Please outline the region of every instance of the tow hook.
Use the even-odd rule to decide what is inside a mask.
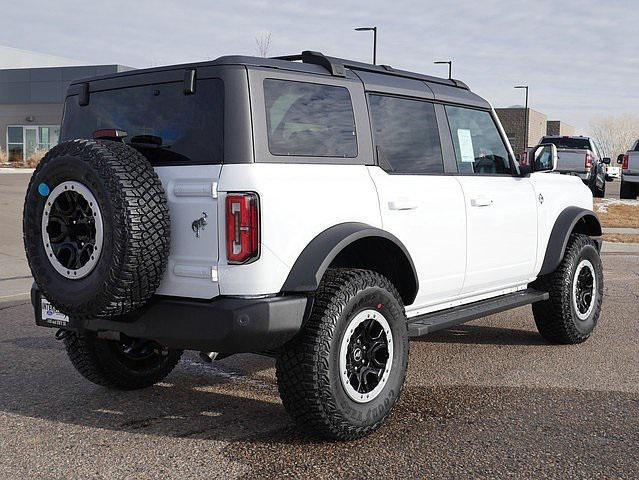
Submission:
[[[58,340],[62,340],[68,335],[68,331],[63,329],[58,329],[56,333],[55,334],[55,338]]]
[[[201,351],[200,353],[199,351],[199,356],[202,361],[206,363],[211,363],[215,360],[221,360],[228,357],[233,354],[231,354],[218,352],[207,352]]]
[[[201,351],[200,353],[199,351],[199,356],[202,361],[206,363],[211,363],[218,358],[219,354],[219,352],[205,352]]]

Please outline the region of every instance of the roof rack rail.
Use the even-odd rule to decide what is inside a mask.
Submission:
[[[419,80],[462,88],[468,90],[470,89],[466,84],[458,80],[452,79],[444,79],[402,70],[397,70],[388,65],[375,65],[339,58],[326,56],[320,52],[306,50],[297,55],[293,55],[273,57],[273,59],[293,61],[301,61],[305,63],[318,65],[324,67],[331,75],[335,76],[344,77],[346,68],[353,70],[384,74],[400,77]]]

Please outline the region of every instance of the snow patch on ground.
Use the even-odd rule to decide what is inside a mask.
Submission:
[[[625,205],[630,206],[639,207],[639,200],[623,200],[611,198],[605,198],[598,200],[595,204],[595,212],[604,214],[608,212],[608,207],[614,205]]]

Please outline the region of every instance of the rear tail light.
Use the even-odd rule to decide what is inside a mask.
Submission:
[[[586,154],[585,159],[585,167],[586,169],[590,169],[592,167],[593,159],[592,155],[588,154]]]
[[[623,156],[622,169],[628,169],[629,167],[629,156],[630,155],[626,154]]]
[[[255,259],[259,256],[259,207],[257,195],[252,193],[236,193],[227,195],[226,200],[226,247],[228,264],[243,264]]]

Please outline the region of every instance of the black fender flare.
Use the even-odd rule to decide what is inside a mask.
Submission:
[[[557,218],[553,227],[546,250],[544,260],[540,271],[539,276],[551,273],[558,267],[563,258],[570,235],[578,228],[579,233],[583,233],[594,237],[598,237],[602,235],[602,228],[599,220],[593,211],[573,206],[563,210]]]
[[[311,292],[317,289],[324,274],[331,263],[343,249],[358,240],[368,237],[377,237],[390,241],[401,250],[412,271],[414,286],[411,292],[410,302],[413,301],[419,287],[416,268],[406,247],[397,237],[386,231],[364,223],[354,222],[348,222],[335,225],[318,234],[304,249],[298,257],[291,269],[282,289],[283,292]]]

